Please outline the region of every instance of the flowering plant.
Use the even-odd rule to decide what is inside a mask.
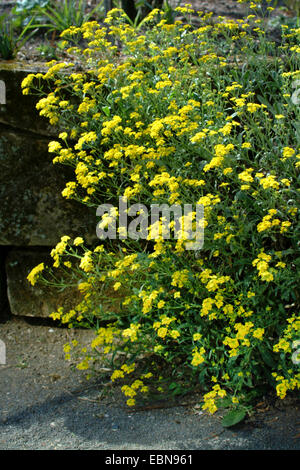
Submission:
[[[211,20],[211,15],[199,13],[197,26],[191,26],[191,6],[176,8],[183,18],[168,25],[161,11],[153,9],[138,32],[126,23],[122,10],[110,10],[103,27],[94,22],[68,28],[61,36],[72,45],[67,51],[71,60],[63,63],[50,62],[47,73],[28,76],[22,83],[24,93],[45,92],[36,106],[40,113],[62,129],[57,141],[50,142],[48,150],[54,154],[54,162],[74,167],[74,180],[66,184],[63,194],[96,209],[103,202],[115,203],[120,196],[146,205],[198,203],[204,205],[204,245],[201,251],[186,251],[184,239],[166,239],[161,235],[154,240],[106,239],[93,248],[85,246],[83,236],[72,240],[66,235],[51,252],[54,262],[52,267],[39,266],[28,276],[33,285],[37,279],[65,288],[77,283],[82,300],[68,312],[62,307],[51,316],[72,327],[83,325],[95,329],[95,338],[87,351],[71,343],[65,346],[66,360],[78,351],[80,358],[77,368],[86,369],[89,378],[98,359],[109,361],[112,382],[119,380],[130,407],[153,389],[176,394],[199,385],[203,391],[203,408],[213,413],[221,406],[248,410],[249,399],[271,385],[283,399],[288,391],[300,388],[299,366],[291,361],[293,343],[300,336],[299,295],[299,176],[300,160],[298,131],[299,107],[291,99],[293,81],[299,78],[299,29],[282,29],[282,43],[277,48],[266,38],[262,18],[251,13],[243,20]],[[83,56],[87,64],[78,71],[76,65]]]

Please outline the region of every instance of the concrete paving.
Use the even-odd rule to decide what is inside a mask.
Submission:
[[[6,342],[7,354],[6,364],[0,367],[0,449],[36,450],[45,449],[73,450],[77,449],[86,450],[216,450],[300,450],[300,401],[297,397],[286,404],[275,402],[276,408],[272,407],[265,402],[260,404],[251,418],[232,428],[226,429],[221,426],[221,414],[218,412],[211,417],[193,402],[190,406],[180,406],[140,411],[134,411],[126,406],[124,397],[115,390],[109,395],[103,396],[103,383],[97,379],[89,383],[78,370],[71,370],[65,361],[62,348],[67,339],[76,337],[88,343],[90,332],[85,331],[75,332],[55,327],[32,325],[26,319],[14,318],[0,325],[0,339]]]

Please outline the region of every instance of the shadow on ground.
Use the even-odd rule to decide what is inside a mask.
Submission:
[[[295,399],[278,409],[265,405],[249,420],[231,429],[224,429],[221,425],[221,415],[217,413],[211,416],[192,406],[180,406],[136,412],[126,406],[124,398],[116,389],[109,395],[103,395],[104,386],[101,381],[87,382],[79,371],[72,371],[64,361],[63,344],[71,338],[80,336],[82,343],[90,341],[91,332],[83,331],[75,332],[58,328],[31,324],[22,319],[13,318],[0,326],[0,338],[5,341],[7,348],[7,364],[0,367],[0,449],[77,449],[130,450],[134,449],[181,450],[208,450],[212,449],[233,450],[284,450],[300,449],[300,399]]]

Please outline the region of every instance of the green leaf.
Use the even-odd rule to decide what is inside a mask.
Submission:
[[[174,382],[172,382],[169,386],[169,390],[172,390],[178,387],[178,384]]]
[[[246,415],[246,411],[242,409],[234,409],[236,410],[229,411],[223,418],[222,423],[223,427],[230,427],[235,425],[240,422],[244,419]]]
[[[268,366],[272,368],[276,367],[276,362],[275,364],[274,358],[270,351],[269,351],[264,347],[260,345],[258,345],[258,348],[260,352],[261,356],[263,360]]]
[[[218,408],[226,408],[230,407],[231,404],[232,406],[232,402],[230,397],[223,397],[225,398],[218,399]]]
[[[108,118],[110,115],[110,108],[108,106],[104,106],[103,108],[102,106],[102,110]]]

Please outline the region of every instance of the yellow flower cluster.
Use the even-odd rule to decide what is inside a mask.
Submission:
[[[54,260],[53,266],[57,269],[60,265],[60,260],[61,256],[65,253],[70,237],[68,236],[63,236],[62,238],[61,236],[61,240],[56,246],[56,247],[51,250],[51,256]]]
[[[28,275],[27,278],[33,287],[34,286],[39,276],[39,275],[44,269],[45,268],[44,263],[40,263],[40,264],[34,267]]]
[[[211,391],[204,395],[204,403],[203,407],[204,411],[206,409],[212,414],[216,412],[218,408],[216,404],[216,398],[218,397],[222,398],[226,396],[227,395],[226,390],[222,389],[218,384],[214,386],[213,385],[212,391]]]
[[[273,281],[274,277],[272,273],[268,270],[269,268],[269,261],[271,261],[272,257],[262,251],[258,256],[252,263],[252,265],[256,267],[259,275],[262,280],[268,282]]]
[[[200,204],[204,206],[204,218],[197,226],[205,229],[202,251],[187,249],[186,214],[179,217],[183,235],[176,240],[167,235],[179,233],[174,220],[163,215],[147,226],[148,234],[142,242],[126,238],[127,228],[120,225],[117,230],[120,240],[85,249],[83,237],[77,237],[72,244],[66,235],[51,252],[55,268],[61,267],[67,283],[78,288],[79,304],[68,311],[59,308],[51,317],[69,325],[95,325],[96,335],[77,367],[83,370],[90,369],[97,354],[114,366],[110,381],[128,380],[128,374],[139,373],[132,361],[141,358],[143,373],[121,388],[129,406],[134,406],[138,393],[148,393],[145,379],[155,379],[150,370],[157,355],[163,361],[165,373],[180,378],[177,382],[202,381],[208,391],[204,396],[203,408],[214,414],[220,401],[230,390],[232,405],[238,406],[244,391],[269,378],[269,355],[277,366],[277,393],[282,397],[300,383],[294,364],[284,375],[281,363],[292,354],[292,343],[299,335],[297,284],[297,255],[299,219],[298,177],[300,158],[294,130],[288,118],[297,114],[299,110],[291,100],[292,81],[299,77],[295,43],[300,31],[286,30],[282,47],[273,52],[277,59],[269,63],[271,84],[261,84],[261,101],[255,84],[266,79],[264,52],[265,39],[262,22],[253,14],[242,20],[220,20],[212,22],[209,15],[199,14],[198,26],[193,27],[185,18],[193,12],[189,5],[175,9],[184,17],[169,25],[163,11],[153,10],[138,30],[128,24],[122,10],[114,9],[108,13],[104,27],[94,22],[85,23],[81,28],[71,27],[61,35],[73,45],[65,53],[82,64],[79,71],[72,62],[50,63],[48,73],[28,76],[21,84],[25,93],[46,81],[53,86],[50,93],[40,99],[36,108],[54,124],[62,127],[57,139],[49,142],[49,152],[54,154],[53,162],[65,164],[74,168],[74,181],[69,181],[61,194],[68,199],[76,199],[94,209],[105,200],[115,204],[120,196],[134,203],[168,205]],[[121,216],[115,207],[104,214],[98,226],[104,230]],[[283,85],[277,96],[276,115],[270,103],[269,90],[274,89],[272,76]],[[40,265],[28,277],[33,285],[44,267]],[[188,212],[192,217],[192,228],[196,228],[195,207]],[[127,214],[129,223],[136,222],[129,208]],[[72,347],[66,344],[65,353],[69,359]],[[284,63],[288,63],[291,71],[283,72]],[[66,90],[71,90],[72,97],[66,97]],[[102,319],[107,324],[98,328]],[[289,59],[282,62],[281,54]]]

